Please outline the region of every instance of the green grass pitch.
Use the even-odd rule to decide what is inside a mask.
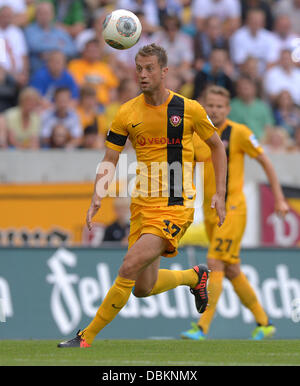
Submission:
[[[191,341],[183,340],[99,340],[95,341],[92,347],[87,349],[58,349],[55,341],[40,341],[30,340],[26,341],[2,340],[0,344],[0,366],[67,366],[74,366],[78,365],[85,366],[204,366],[243,366],[269,366],[288,365],[295,366],[300,365],[300,340],[272,340],[266,341],[224,340]]]

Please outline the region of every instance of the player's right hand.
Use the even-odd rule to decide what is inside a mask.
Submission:
[[[101,206],[101,199],[97,196],[94,193],[91,204],[87,212],[86,219],[86,223],[89,231],[93,230],[92,229],[92,220],[96,213],[97,213]]]
[[[282,218],[286,218],[285,217],[289,211],[289,207],[285,200],[283,199],[275,201],[275,210],[276,214]]]
[[[219,220],[218,226],[220,227],[224,222],[225,221],[226,213],[225,197],[216,193],[212,198],[211,204],[211,208],[214,209],[216,209]]]

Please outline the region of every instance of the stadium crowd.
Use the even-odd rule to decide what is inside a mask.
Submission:
[[[300,151],[300,0],[112,0],[0,0],[0,148],[45,149],[58,148],[103,149],[106,133],[119,106],[139,93],[135,80],[135,55],[141,46],[155,42],[166,48],[169,60],[167,87],[188,97],[197,99],[201,102],[201,94],[207,85],[214,84],[225,86],[231,93],[231,119],[249,126],[268,152]],[[107,46],[102,37],[102,24],[107,14],[118,8],[132,10],[140,18],[143,29],[139,42],[131,49],[119,51]]]

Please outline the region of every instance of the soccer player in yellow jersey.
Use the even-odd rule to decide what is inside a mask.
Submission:
[[[200,265],[187,270],[179,271],[159,269],[161,256],[171,257],[176,255],[179,240],[193,220],[195,191],[192,182],[192,173],[194,158],[193,133],[196,132],[211,150],[212,158],[216,180],[216,192],[213,196],[211,202],[217,213],[219,227],[225,220],[226,155],[224,146],[203,107],[197,102],[183,97],[165,88],[164,82],[168,71],[167,64],[167,54],[162,47],[152,44],[141,48],[136,57],[136,72],[142,94],[122,105],[113,122],[107,136],[105,156],[98,168],[93,198],[87,214],[87,225],[91,230],[93,217],[101,207],[101,189],[113,176],[106,164],[115,167],[128,136],[136,152],[138,164],[136,188],[132,197],[129,242],[129,248],[120,267],[117,278],[105,297],[94,318],[88,326],[78,333],[74,339],[60,343],[58,347],[89,347],[97,335],[118,313],[126,304],[131,293],[138,297],[151,296],[174,288],[180,285],[188,285],[195,298],[196,308],[200,314],[205,310],[208,300],[206,285],[208,277],[208,270],[206,266]]]
[[[255,293],[247,279],[240,269],[240,246],[246,223],[246,200],[243,192],[244,174],[244,157],[246,153],[261,164],[267,176],[275,198],[275,210],[279,215],[284,216],[288,210],[281,188],[272,165],[250,129],[244,125],[232,121],[227,118],[230,111],[230,96],[227,90],[218,86],[211,86],[205,91],[203,103],[206,110],[226,148],[228,166],[227,171],[226,219],[221,228],[217,227],[217,220],[215,213],[211,210],[209,201],[215,192],[216,186],[214,182],[210,148],[200,139],[198,135],[194,135],[195,156],[196,161],[204,161],[204,219],[207,235],[210,243],[207,255],[207,265],[211,271],[208,285],[209,299],[209,305],[197,323],[192,323],[193,328],[181,334],[182,338],[201,340],[205,339],[210,327],[222,289],[222,283],[224,276],[230,280],[243,305],[251,311],[257,323],[257,328],[253,331],[252,338],[258,340],[272,336],[275,331],[275,326],[271,325],[265,312],[258,300]]]

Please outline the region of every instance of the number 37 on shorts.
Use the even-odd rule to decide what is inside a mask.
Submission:
[[[163,230],[164,232],[169,234],[173,237],[174,237],[180,232],[181,228],[175,224],[168,220],[163,220],[164,224],[165,222],[166,227],[163,228]]]

